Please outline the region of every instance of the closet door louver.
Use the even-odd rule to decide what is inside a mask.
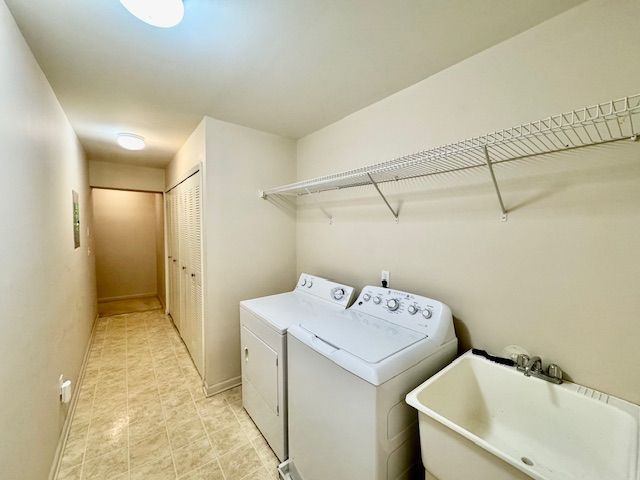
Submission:
[[[193,344],[193,339],[195,334],[194,313],[195,309],[193,299],[194,295],[192,278],[193,272],[193,217],[194,213],[193,204],[193,191],[194,175],[184,182],[185,192],[185,230],[184,234],[186,262],[187,268],[184,275],[185,287],[185,295],[186,307],[185,312],[188,326],[186,334],[184,338],[191,353],[193,358],[195,358]]]
[[[165,196],[166,223],[167,241],[167,261],[168,293],[168,313],[173,316],[173,310],[174,306],[173,301],[173,277],[172,262],[174,254],[172,243],[172,227],[173,223],[172,200],[173,196],[172,192],[168,192]]]
[[[168,266],[169,290],[168,294],[169,312],[177,327],[179,324],[179,279],[177,275],[179,264],[179,254],[176,241],[178,236],[177,229],[176,192],[173,190],[166,194],[167,226],[167,231],[168,239],[167,243],[168,255]]]
[[[180,284],[180,297],[179,301],[180,307],[180,334],[187,340],[190,334],[188,295],[188,283],[186,279],[189,265],[188,232],[187,186],[186,181],[178,186],[179,198],[179,228],[178,239],[180,255],[180,268],[179,272]]]
[[[191,201],[192,201],[192,213],[190,217],[191,223],[191,274],[190,278],[191,282],[191,304],[192,326],[193,330],[191,339],[192,345],[191,349],[193,358],[197,369],[203,373],[203,333],[202,310],[202,253],[201,200],[201,193],[200,176],[196,174],[193,178]]]
[[[172,267],[173,289],[173,293],[172,297],[173,301],[174,322],[179,331],[180,329],[180,287],[180,261],[179,238],[179,192],[175,189],[172,193],[172,215],[173,219],[172,230],[172,236],[171,240],[173,253]]]

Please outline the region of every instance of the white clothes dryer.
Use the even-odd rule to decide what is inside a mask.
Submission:
[[[283,461],[288,457],[287,436],[287,330],[290,325],[305,319],[320,319],[347,308],[354,297],[354,288],[314,276],[302,273],[294,291],[240,302],[242,373],[242,390],[243,406],[265,438],[278,458]]]
[[[369,286],[364,288],[354,305],[345,311],[319,317],[302,319],[288,329],[289,460],[280,466],[281,478],[298,480],[391,480],[415,478],[421,468],[417,413],[403,401],[408,393],[453,360],[457,352],[457,342],[450,309],[441,302],[409,293],[379,287]]]

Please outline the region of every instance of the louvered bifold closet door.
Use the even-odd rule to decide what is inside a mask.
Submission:
[[[173,285],[172,297],[173,307],[172,316],[177,329],[180,330],[180,325],[181,319],[180,315],[181,311],[180,298],[180,261],[179,238],[180,233],[179,226],[180,219],[179,210],[179,189],[175,187],[172,191],[172,228],[171,239],[173,256],[171,270]]]
[[[168,280],[168,290],[167,294],[168,304],[168,312],[173,318],[173,311],[174,307],[173,302],[173,288],[172,265],[173,254],[172,243],[172,237],[173,233],[172,228],[173,221],[172,202],[173,196],[172,192],[167,192],[165,196],[166,225],[167,237],[167,266],[168,270],[167,274]]]
[[[170,289],[171,301],[170,312],[183,340],[189,351],[196,367],[202,376],[204,360],[202,307],[203,303],[202,282],[202,215],[201,176],[196,173],[171,190],[167,196],[169,243],[168,248],[172,267],[171,272]]]
[[[191,283],[191,322],[192,327],[191,348],[192,356],[197,369],[203,376],[203,363],[204,365],[203,344],[202,289],[202,223],[201,178],[199,173],[192,177],[193,181],[191,187],[191,196],[192,206],[190,219],[191,223],[190,235],[191,273],[190,277]]]
[[[189,224],[188,207],[188,180],[179,185],[179,197],[180,201],[179,210],[179,234],[180,268],[179,274],[180,280],[180,314],[181,322],[180,331],[181,335],[186,342],[190,335],[189,308],[189,282],[187,281],[189,261],[188,224]]]
[[[186,321],[188,325],[186,333],[183,337],[191,354],[192,358],[195,356],[193,347],[194,327],[193,283],[192,278],[193,270],[192,263],[193,225],[193,187],[194,175],[184,182],[185,188],[185,210],[186,214],[185,233],[185,254],[187,257],[187,270],[184,277],[186,285],[186,300],[187,304],[186,315]]]

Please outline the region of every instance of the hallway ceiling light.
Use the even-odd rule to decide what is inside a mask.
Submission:
[[[156,27],[165,28],[169,28],[175,26],[180,23],[184,15],[184,6],[182,0],[120,0],[121,4],[133,15],[146,23]]]
[[[145,141],[144,137],[137,135],[129,133],[120,133],[117,137],[117,143],[123,148],[129,150],[141,150],[145,148]]]

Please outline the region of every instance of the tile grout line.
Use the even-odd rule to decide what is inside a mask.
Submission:
[[[262,457],[258,451],[255,447],[254,443],[254,439],[249,437],[246,433],[242,427],[242,424],[238,416],[233,408],[231,408],[232,412],[243,430],[249,441],[249,443],[256,453],[261,464],[264,469],[269,473],[269,468],[264,461]],[[251,474],[256,472],[252,472],[245,476],[245,477]],[[230,404],[226,398],[225,401]],[[262,433],[259,434],[262,435]],[[249,420],[252,421],[254,420]]]
[[[160,401],[165,431],[169,448],[169,452],[171,457],[175,478],[178,478],[178,473],[176,464],[170,439],[166,418],[164,405],[162,401],[162,397],[160,392],[157,372],[156,367],[156,363],[155,359],[153,355],[153,351],[149,347],[151,358],[151,363],[154,375],[156,386],[156,390]],[[149,344],[149,334],[147,326],[147,319],[145,319],[145,335],[147,344]]]
[[[213,450],[214,456],[214,460],[183,474],[182,477],[190,473],[206,466],[214,462],[217,462],[223,477],[223,480],[227,480],[218,461],[218,456],[213,447],[213,443],[208,432],[199,409],[193,393],[188,386],[189,394],[202,428],[205,433],[206,438],[209,443],[210,448]],[[184,369],[180,363],[178,363],[182,376],[183,381],[185,381],[186,377]],[[176,346],[172,340],[172,346],[176,360],[178,359],[176,350]],[[179,333],[172,321],[172,323],[174,330],[174,334],[179,336]],[[173,446],[170,447],[173,449]]]
[[[227,404],[227,406],[231,411],[241,428],[243,434],[248,441],[248,443],[255,452],[260,462],[261,468],[268,470],[261,456],[253,444],[253,440],[247,433],[244,429],[242,423],[239,418],[235,411],[231,406],[231,402],[226,398],[223,399]],[[221,464],[219,460],[221,456],[223,456],[233,452],[247,445],[248,444],[242,444],[217,457],[218,462],[224,477],[224,472]],[[250,472],[243,476],[240,480],[242,480],[255,473],[259,470],[257,469]],[[219,393],[224,395],[224,392]]]
[[[129,320],[128,322],[128,315],[125,319],[125,384],[126,400],[127,422],[127,476],[130,480],[131,476],[131,472],[130,451],[131,447],[130,442],[130,423],[131,419],[129,407],[129,385],[128,381],[129,359],[128,355],[129,351],[129,337],[128,328]]]
[[[103,367],[102,360],[104,353],[104,346],[111,321],[107,321],[105,328],[103,341],[101,341],[99,367],[97,373],[96,383],[93,387],[93,394],[91,402],[91,406],[89,419],[82,458],[80,473],[80,478],[83,480],[85,472],[86,454],[88,446],[89,436],[93,419],[93,411],[95,406],[97,389],[98,384]]]
[[[187,387],[192,401],[204,432],[207,440],[214,453],[214,459],[211,461],[194,469],[184,473],[181,477],[205,467],[216,462],[224,480],[228,480],[219,459],[222,455],[218,454],[213,447],[213,443],[211,440],[211,436],[204,423],[203,415],[201,413],[193,393],[191,389]],[[229,409],[240,426],[243,431],[242,426],[226,398],[223,398],[225,405]],[[184,343],[180,337],[175,324],[172,323],[174,334],[178,337],[184,346]],[[186,378],[185,370],[182,365],[178,363],[184,381]],[[173,350],[177,360],[176,344],[172,342]],[[195,364],[193,364],[193,360],[190,358],[193,367],[195,368]],[[247,437],[250,445],[251,443],[251,439]],[[225,454],[235,450],[234,448],[228,452],[225,452]],[[194,440],[191,444],[196,442],[198,440]],[[180,447],[183,448],[190,444]],[[253,474],[252,472],[247,475]],[[246,435],[244,431],[242,433]]]
[[[209,431],[205,424],[205,415],[198,407],[198,401],[206,401],[207,397],[200,398],[191,383],[193,361],[189,355],[190,364],[186,362],[185,353],[179,349],[181,340],[177,331],[173,325],[169,329],[161,320],[170,320],[166,314],[146,315],[141,319],[141,330],[129,331],[134,325],[129,317],[133,314],[114,315],[110,318],[103,317],[104,330],[96,330],[92,339],[95,349],[92,353],[98,358],[98,367],[94,376],[89,378],[95,384],[88,390],[93,392],[90,405],[90,412],[80,466],[80,474],[84,479],[89,441],[89,433],[96,420],[95,415],[100,379],[105,373],[105,357],[108,347],[119,340],[122,326],[124,337],[125,370],[124,374],[126,399],[127,425],[127,472],[125,476],[130,479],[132,475],[131,450],[131,412],[129,380],[130,354],[138,354],[136,348],[141,342],[149,356],[152,377],[156,383],[155,390],[160,403],[164,428],[173,467],[174,478],[181,478],[215,463],[223,480],[227,480],[228,476],[222,468],[221,458],[248,445],[258,457],[260,467],[246,473],[241,479],[245,479],[259,472],[265,472],[270,480],[274,478],[269,459],[262,455],[256,446],[259,432],[252,438],[246,423],[250,418],[241,417],[235,397],[233,402],[224,391],[214,396],[220,396],[224,408],[231,411],[233,418],[240,429],[244,441],[240,440],[240,444],[229,450],[219,454],[212,439],[218,430]],[[169,342],[170,348],[167,352],[179,368],[180,376],[179,382],[188,390],[190,403],[196,410],[200,426],[204,431],[204,435],[199,440],[206,439],[213,454],[212,460],[185,472],[178,472],[176,462],[175,449],[170,439],[166,413],[171,410],[161,394],[159,371],[164,359],[154,356],[155,339],[159,341],[158,345],[159,351],[165,351],[164,345]],[[122,317],[124,326],[114,325],[113,317]],[[197,439],[179,448],[184,448],[198,441]],[[169,378],[167,384],[179,383]],[[149,465],[154,460],[149,460],[142,465]],[[101,452],[96,458],[108,453]],[[142,333],[141,339],[137,337],[138,333]],[[177,425],[187,424],[188,420]],[[137,340],[132,345],[133,337]]]

